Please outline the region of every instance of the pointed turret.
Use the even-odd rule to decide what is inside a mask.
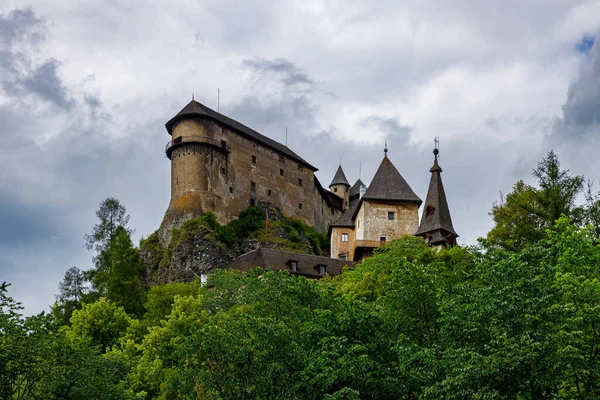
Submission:
[[[394,202],[406,202],[415,203],[420,205],[422,201],[414,192],[399,172],[392,163],[387,156],[387,147],[386,153],[370,185],[362,198],[364,200],[374,200]]]
[[[434,163],[430,170],[431,177],[425,204],[420,224],[415,236],[420,236],[424,237],[427,243],[435,245],[454,245],[458,236],[453,227],[449,209],[442,181],[441,174],[442,170],[438,163],[438,157],[439,151],[436,147],[434,150]]]
[[[342,168],[341,164],[340,164],[336,172],[332,181],[329,186],[331,187],[337,185],[344,185],[348,187],[349,189],[350,185],[348,181]]]
[[[331,192],[332,192],[343,200],[343,210],[347,210],[349,206],[349,190],[350,186],[340,163],[332,181],[329,186]]]

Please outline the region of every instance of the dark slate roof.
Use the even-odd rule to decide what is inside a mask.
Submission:
[[[380,165],[372,181],[365,194],[361,200],[375,200],[399,202],[409,202],[416,203],[420,205],[422,201],[413,191],[386,155]]]
[[[343,208],[343,199],[333,193],[322,187],[321,183],[315,175],[314,178],[314,183],[316,188],[318,189],[328,206],[336,209],[342,212]]]
[[[186,118],[207,118],[223,124],[233,130],[244,136],[261,144],[277,152],[290,158],[314,171],[318,170],[287,147],[271,139],[236,121],[211,109],[196,101],[192,100],[174,117],[165,124],[167,130],[170,135],[175,124],[179,121]]]
[[[341,184],[345,185],[349,187],[350,187],[350,185],[340,164],[339,166],[332,181],[329,186],[332,187],[330,186]]]
[[[431,177],[425,204],[421,220],[420,225],[415,235],[421,236],[427,234],[431,234],[435,231],[442,230],[453,235],[458,236],[453,227],[449,209],[441,176],[442,169],[438,164],[436,155],[434,164],[430,170]],[[435,208],[432,215],[426,216],[427,209],[430,205]]]
[[[357,199],[350,203],[349,208],[334,222],[330,224],[330,227],[354,227],[355,225],[354,219],[354,215],[357,210],[359,204],[361,200]]]
[[[351,198],[355,196],[360,194],[360,187],[362,186],[366,186],[359,178],[355,183],[350,189],[349,196]]]
[[[261,247],[257,249],[244,254],[237,258],[230,267],[231,268],[248,272],[253,268],[258,267],[275,270],[284,270],[296,275],[300,275],[312,278],[322,278],[315,267],[318,265],[326,265],[326,274],[333,276],[341,275],[344,265],[354,266],[354,262],[313,255],[303,254]],[[291,271],[287,263],[291,260],[298,261],[298,267],[297,271]]]

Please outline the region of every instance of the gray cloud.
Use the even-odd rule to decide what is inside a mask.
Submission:
[[[374,127],[384,132],[387,136],[392,136],[406,140],[408,139],[408,136],[412,129],[411,127],[401,124],[399,119],[393,117],[377,115],[373,115],[364,119],[359,123],[363,126],[368,127]]]
[[[51,59],[45,62],[34,70],[26,77],[22,81],[23,87],[30,92],[38,94],[42,98],[62,108],[71,109],[74,105],[73,99],[69,98],[67,91],[57,74],[58,61]]]
[[[36,46],[44,37],[45,22],[30,9],[18,10],[11,11],[7,16],[0,15],[0,58],[0,71],[3,75],[0,79],[0,86],[6,94],[15,97],[21,97],[31,95],[37,95],[42,99],[64,109],[70,109],[74,106],[74,102],[68,95],[67,91],[57,73],[58,61],[54,59],[44,60],[40,65],[36,65],[33,55],[27,53],[18,47]]]
[[[0,44],[6,48],[10,48],[14,43],[25,39],[30,42],[36,43],[43,39],[44,35],[39,29],[43,28],[44,21],[35,14],[31,8],[25,9],[17,9],[13,10],[7,15],[0,14]]]
[[[563,117],[557,121],[553,132],[558,135],[581,135],[591,130],[597,133],[600,129],[600,47],[596,38],[595,45],[590,49],[589,58],[581,68],[579,78],[570,85],[567,94],[567,98],[565,103],[562,108],[563,112]]]
[[[256,59],[251,59],[243,60],[242,63],[244,66],[249,68],[258,74],[259,79],[264,78],[266,74],[269,77],[274,77],[287,86],[293,87],[294,90],[307,91],[311,91],[316,88],[316,83],[310,78],[308,74],[302,71],[294,64],[288,60],[281,58],[270,60],[262,58],[258,58]]]

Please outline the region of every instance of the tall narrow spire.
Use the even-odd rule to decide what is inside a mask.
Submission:
[[[444,244],[454,245],[458,236],[453,227],[449,209],[441,176],[442,170],[438,163],[438,158],[439,150],[437,146],[439,142],[436,137],[436,145],[433,152],[434,156],[434,163],[430,170],[431,177],[425,204],[420,224],[415,236],[423,236],[428,243],[437,245]]]

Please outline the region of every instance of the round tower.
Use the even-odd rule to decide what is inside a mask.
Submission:
[[[342,205],[344,211],[348,209],[349,205],[349,190],[351,186],[348,181],[342,168],[340,164],[333,179],[329,186],[330,191],[337,196],[341,198],[343,202]]]
[[[165,124],[166,128],[171,137],[165,148],[166,157],[171,161],[171,197],[169,205],[159,230],[159,240],[166,246],[170,240],[170,232],[173,227],[180,227],[185,221],[199,216],[207,210],[214,210],[217,202],[211,186],[211,176],[215,175],[215,169],[218,171],[226,165],[229,148],[225,142],[216,137],[214,121],[209,113],[213,111],[193,100],[174,117]]]

